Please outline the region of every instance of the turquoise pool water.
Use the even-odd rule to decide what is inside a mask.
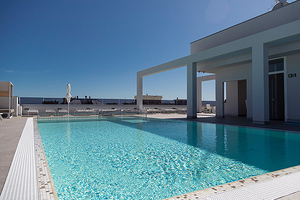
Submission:
[[[164,120],[129,117],[110,117],[91,121],[59,122],[60,121],[50,123],[38,122],[39,129],[43,145],[57,194],[59,199],[162,199],[238,180],[293,166],[300,165],[300,134],[241,127],[172,120]]]

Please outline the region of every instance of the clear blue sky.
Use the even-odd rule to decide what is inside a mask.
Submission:
[[[189,55],[191,42],[241,22],[269,11],[275,4],[275,0],[253,0],[249,1],[231,0],[88,0],[1,0],[0,5],[0,81],[11,81],[14,85],[14,95],[25,97],[64,97],[66,93],[66,86],[68,82],[72,85],[71,95],[80,97],[89,96],[93,98],[133,98],[136,93],[136,73],[141,70]],[[186,67],[150,76],[144,78],[144,94],[163,95],[163,99],[186,98]],[[214,100],[214,83],[207,83],[204,87],[204,100]]]

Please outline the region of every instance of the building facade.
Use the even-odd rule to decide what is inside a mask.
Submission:
[[[199,93],[201,82],[197,76],[197,72],[205,72],[214,73],[216,82],[216,117],[223,117],[226,115],[233,115],[235,116],[244,115],[248,118],[252,119],[253,123],[267,123],[271,120],[300,121],[300,47],[300,1],[296,1],[285,6],[254,18],[191,43],[191,55],[147,69],[137,72],[137,91],[138,109],[143,110],[142,97],[142,93],[143,77],[184,66],[187,66],[187,118],[193,118],[197,117],[197,103],[199,107]]]

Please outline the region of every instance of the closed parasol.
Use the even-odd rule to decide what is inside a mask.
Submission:
[[[69,113],[69,104],[71,100],[72,96],[70,92],[71,90],[71,86],[69,82],[67,85],[67,91],[66,98],[68,105],[68,115]]]

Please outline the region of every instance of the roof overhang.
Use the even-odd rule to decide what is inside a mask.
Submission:
[[[274,47],[290,43],[296,43],[300,41],[300,20],[296,20],[296,21],[273,28],[239,39],[205,50],[196,53],[191,55],[187,56],[153,67],[137,72],[137,77],[142,77],[186,66],[191,63],[199,63],[197,67],[197,71],[201,71],[211,69],[204,65],[200,64],[209,62],[227,59],[233,59],[237,57],[240,57],[242,63],[241,57],[251,54],[253,45],[260,44],[266,44],[270,47]],[[296,45],[295,49],[297,50],[298,47]],[[250,59],[251,62],[251,55]]]

